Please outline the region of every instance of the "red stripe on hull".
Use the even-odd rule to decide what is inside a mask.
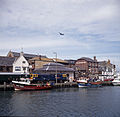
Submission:
[[[103,83],[100,81],[96,82],[89,82],[94,85],[99,85]]]
[[[44,86],[30,85],[24,85],[26,86],[20,85],[16,86],[16,84],[14,84],[15,91],[16,90],[40,90],[51,89],[53,87],[49,86]]]

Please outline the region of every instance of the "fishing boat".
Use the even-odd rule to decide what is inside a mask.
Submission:
[[[77,79],[78,87],[97,87],[102,86],[102,82],[101,81],[97,81],[96,79],[96,81],[85,79],[79,79],[78,81]]]
[[[92,88],[93,87],[101,87],[102,85],[102,81],[96,80],[98,81],[91,81],[90,83]]]
[[[90,86],[90,85],[86,79],[79,79],[78,81],[77,79],[78,87],[86,87]]]
[[[21,80],[19,81],[12,81],[13,85],[15,90],[24,90],[22,91],[27,90],[39,90],[50,89],[53,87],[48,83],[45,84],[41,83],[32,83],[32,81],[28,78],[21,78]]]
[[[115,86],[120,86],[120,74],[118,74],[116,78],[112,81],[112,84]]]
[[[108,79],[104,79],[102,85],[113,85],[112,82],[114,79],[115,78],[110,78]]]

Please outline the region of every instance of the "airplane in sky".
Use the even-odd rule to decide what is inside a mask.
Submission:
[[[59,32],[60,35],[65,35],[63,33]]]

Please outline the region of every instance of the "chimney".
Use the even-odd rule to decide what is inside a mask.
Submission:
[[[20,56],[23,56],[24,55],[23,50],[20,54]]]
[[[110,64],[110,60],[108,59],[107,63]]]
[[[94,56],[94,61],[97,61],[96,56]]]

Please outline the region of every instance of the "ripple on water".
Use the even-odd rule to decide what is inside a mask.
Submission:
[[[119,117],[120,115],[120,109],[119,111],[120,105],[120,98],[119,100],[120,94],[120,87],[102,87],[100,88],[69,88],[52,90],[44,91],[31,91],[23,92],[25,91],[13,92],[0,92],[0,115],[9,116],[33,116],[52,117],[101,117]]]

